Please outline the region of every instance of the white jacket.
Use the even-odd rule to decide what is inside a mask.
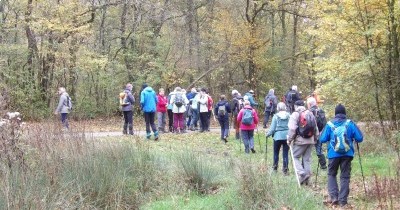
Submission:
[[[180,92],[176,92],[176,94],[172,95],[169,103],[173,104],[172,112],[175,113],[185,113],[186,111],[186,106],[189,102],[189,101],[184,93]],[[183,94],[182,95],[184,102],[184,103],[181,107],[177,107],[174,102],[177,93]]]
[[[200,103],[200,113],[208,112],[209,111],[208,108],[208,96],[207,94],[201,95],[203,94],[199,94],[195,97],[199,97],[197,101]]]

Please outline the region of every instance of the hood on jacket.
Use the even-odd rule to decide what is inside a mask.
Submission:
[[[155,91],[150,87],[146,87],[146,89],[145,87],[143,91],[150,92]]]
[[[281,119],[285,120],[289,118],[290,116],[290,114],[288,112],[284,111],[279,111],[276,115]]]
[[[303,106],[299,106],[294,110],[297,112],[301,112],[306,110],[307,109]]]
[[[334,125],[335,124],[339,124],[344,123],[347,119],[346,115],[342,114],[336,114],[333,120]]]
[[[225,104],[228,103],[228,101],[224,100],[220,101],[217,103],[217,106],[227,105]]]

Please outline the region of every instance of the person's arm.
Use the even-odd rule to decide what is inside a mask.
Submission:
[[[331,127],[327,124],[326,124],[319,137],[319,141],[322,143],[325,143],[329,141],[330,139]]]
[[[275,133],[277,121],[277,115],[274,115],[272,119],[271,125],[267,133],[266,132],[266,137],[273,136],[274,132]]]
[[[238,115],[237,117],[237,121],[239,124],[242,120],[243,112],[243,110],[240,110]]]
[[[144,94],[145,96],[144,91],[141,92],[140,100],[141,108],[143,108],[144,104]]]
[[[299,113],[297,112],[293,112],[290,117],[289,119],[288,128],[289,128],[288,133],[288,140],[287,138],[288,144],[291,144],[294,140],[296,136],[296,131],[298,127],[297,123],[299,115]]]
[[[128,99],[132,106],[135,102],[135,99],[132,93],[128,93]]]
[[[231,107],[229,103],[227,101],[226,105],[225,105],[228,113],[232,113]]]
[[[61,95],[59,101],[58,105],[55,111],[55,114],[57,114],[61,112],[65,102],[64,102],[66,98],[64,95]]]
[[[257,126],[258,126],[259,120],[259,118],[256,110],[254,109],[253,108],[254,118],[254,122],[256,125]]]
[[[361,131],[358,127],[354,122],[350,122],[350,125],[352,137],[356,142],[362,142],[363,140],[363,135]]]

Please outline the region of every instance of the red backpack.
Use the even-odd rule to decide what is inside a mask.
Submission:
[[[312,112],[308,110],[304,110],[306,111],[299,112],[299,119],[298,123],[297,134],[304,138],[309,138],[313,136],[315,134],[316,120]]]

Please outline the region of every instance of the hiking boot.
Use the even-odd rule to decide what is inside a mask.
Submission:
[[[309,174],[305,174],[307,175],[302,175],[301,177],[302,181],[299,183],[302,185],[308,185],[309,183],[309,178],[312,176]]]
[[[146,139],[149,140],[151,137],[151,133],[147,133],[146,135]]]
[[[227,137],[228,136],[224,136],[222,140],[225,142],[223,143],[227,143],[228,142]]]
[[[339,203],[338,200],[333,200],[329,198],[327,199],[329,200],[324,201],[323,204],[328,205],[336,206],[340,204]]]
[[[273,167],[273,171],[276,172],[277,172],[277,166],[275,164]]]
[[[251,152],[253,153],[257,153],[256,152],[254,148],[251,148]]]
[[[127,133],[127,129],[128,125],[126,124],[124,124],[123,129],[123,134],[126,135]]]
[[[285,176],[289,175],[287,167],[286,169],[283,169],[283,173]]]
[[[159,138],[159,132],[157,131],[155,131],[154,134],[155,139],[154,139],[156,142]]]
[[[133,135],[133,126],[129,126],[129,130],[128,133],[129,135]]]

